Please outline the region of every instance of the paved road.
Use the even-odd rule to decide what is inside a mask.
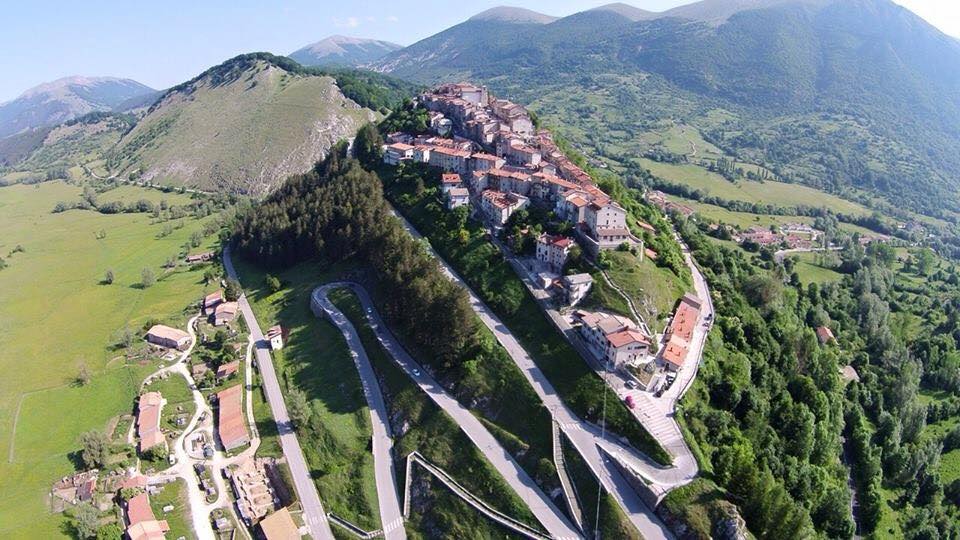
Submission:
[[[604,487],[615,499],[641,534],[649,540],[660,538],[673,538],[672,534],[640,497],[627,480],[599,450],[600,445],[609,453],[626,462],[643,474],[654,493],[663,491],[663,486],[672,486],[681,481],[688,481],[684,472],[671,467],[665,469],[634,449],[608,437],[601,428],[582,420],[565,405],[549,381],[504,323],[493,313],[439,255],[430,248],[431,254],[437,259],[445,273],[468,293],[471,305],[481,320],[494,334],[499,343],[503,346],[572,444]],[[403,216],[394,212],[408,232],[419,240],[423,238]]]
[[[324,309],[331,311],[338,326],[354,335],[350,341],[351,347],[359,354],[362,349],[354,328],[346,319],[325,297],[327,291],[336,286],[351,286],[360,300],[369,323],[383,346],[396,362],[433,401],[445,411],[480,450],[504,479],[527,505],[536,518],[554,538],[580,538],[579,532],[502,446],[477,417],[444,390],[442,386],[405,351],[383,322],[372,301],[364,289],[354,284],[340,283],[318,288],[314,293],[314,299],[324,305]]]
[[[296,490],[304,510],[304,518],[313,538],[333,540],[333,534],[295,432],[292,427],[269,351],[265,345],[266,340],[245,295],[239,298],[240,309],[249,328],[251,338],[258,344],[255,350],[258,365],[267,399],[277,426],[282,449],[291,471]],[[230,256],[229,246],[223,253],[224,267],[230,277],[237,279],[237,275]]]
[[[372,442],[379,507],[382,529],[387,540],[406,538],[403,522],[401,495],[396,482],[397,475],[392,452],[393,442],[386,405],[375,373],[354,327],[328,299],[327,295],[333,288],[340,288],[344,284],[329,284],[313,289],[311,307],[319,306],[330,320],[338,327],[345,337],[361,379],[364,394],[370,410],[372,425]]]

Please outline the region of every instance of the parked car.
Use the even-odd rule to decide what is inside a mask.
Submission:
[[[635,389],[638,387],[638,383],[634,380],[630,379],[626,381],[625,386],[631,389]]]
[[[634,398],[630,395],[628,395],[625,399],[625,403],[628,408],[633,409],[635,405]]]

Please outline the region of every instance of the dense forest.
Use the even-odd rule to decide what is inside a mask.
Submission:
[[[711,283],[717,312],[716,326],[708,342],[700,377],[684,402],[683,421],[698,446],[705,475],[724,488],[741,509],[750,529],[761,538],[795,538],[809,536],[813,530],[832,538],[848,538],[854,533],[846,468],[841,460],[845,440],[858,496],[860,532],[928,539],[959,537],[960,479],[944,486],[939,473],[941,454],[958,446],[960,430],[954,421],[960,405],[960,358],[958,354],[960,283],[953,268],[937,268],[929,251],[917,254],[917,264],[902,265],[893,248],[877,243],[864,248],[848,237],[836,269],[845,273],[842,282],[802,285],[790,259],[777,264],[769,251],[755,255],[710,240],[706,222],[681,221],[680,230]],[[819,343],[814,329],[823,325],[833,330],[837,340]],[[855,369],[860,379],[846,382],[838,373],[847,364]],[[921,390],[943,397],[928,404],[920,394]]]

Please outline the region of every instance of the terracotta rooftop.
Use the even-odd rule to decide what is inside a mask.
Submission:
[[[218,407],[218,433],[224,447],[228,450],[235,448],[249,441],[249,436],[242,409],[242,385],[238,384],[217,393]]]

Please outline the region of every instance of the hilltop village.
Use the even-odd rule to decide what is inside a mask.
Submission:
[[[388,133],[382,159],[387,165],[420,164],[442,170],[441,187],[448,210],[466,206],[495,233],[501,231],[513,214],[532,205],[545,209],[571,226],[572,236],[542,233],[537,239],[535,257],[523,263],[536,286],[551,293],[572,308],[589,293],[592,285],[591,274],[563,274],[573,246],[579,245],[583,253],[594,259],[604,250],[631,249],[641,257],[657,257],[629,228],[627,211],[596,185],[591,176],[563,153],[548,130],[536,129],[529,113],[522,106],[493,96],[486,87],[465,83],[445,84],[420,95],[416,105],[428,111],[430,134]],[[686,358],[692,333],[700,314],[701,300],[692,294],[684,297],[663,335],[655,337],[644,321],[602,312],[567,310],[564,322],[578,328],[584,344],[606,369],[617,370],[628,377],[630,386],[656,392],[671,384]],[[652,229],[651,225],[639,221],[638,226]]]

